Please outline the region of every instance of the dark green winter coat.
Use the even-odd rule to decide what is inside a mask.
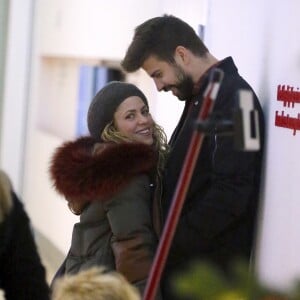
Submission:
[[[80,214],[80,222],[74,225],[70,250],[56,277],[66,273],[76,273],[83,269],[97,265],[106,266],[108,270],[116,270],[121,273],[132,283],[143,291],[151,266],[157,244],[157,239],[152,228],[150,178],[149,176],[155,168],[157,157],[151,146],[140,144],[97,144],[92,138],[86,137],[65,144],[55,152],[50,169],[55,187],[69,202],[69,206]]]

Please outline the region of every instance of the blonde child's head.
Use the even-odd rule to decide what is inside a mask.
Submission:
[[[56,281],[53,288],[52,300],[141,300],[139,293],[136,288],[129,283],[122,275],[116,272],[105,272],[105,268],[93,267],[87,270],[84,270],[74,275],[66,275]]]

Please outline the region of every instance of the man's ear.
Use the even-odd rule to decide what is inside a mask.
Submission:
[[[190,58],[188,49],[183,46],[177,46],[175,50],[175,52],[174,57],[176,62],[181,65],[182,64],[187,65],[185,64],[189,63]]]

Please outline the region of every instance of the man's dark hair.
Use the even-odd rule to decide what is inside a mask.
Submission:
[[[177,46],[183,46],[190,50],[194,54],[198,56],[204,56],[208,51],[208,49],[197,35],[193,28],[185,22],[178,18],[171,15],[163,15],[163,16],[150,19],[136,27],[133,39],[121,64],[125,71],[130,72],[138,70],[149,56],[152,55],[164,61],[174,63],[174,53]]]

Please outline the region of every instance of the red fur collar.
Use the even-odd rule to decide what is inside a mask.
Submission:
[[[134,176],[144,173],[149,173],[154,167],[156,162],[157,156],[152,147],[142,144],[106,144],[99,154],[92,154],[93,149],[95,144],[95,140],[89,137],[84,137],[74,141],[64,143],[61,147],[57,148],[52,158],[50,166],[50,175],[56,190],[68,199],[76,200],[80,201],[85,200],[90,201],[96,199],[104,199],[112,195],[129,182]]]

